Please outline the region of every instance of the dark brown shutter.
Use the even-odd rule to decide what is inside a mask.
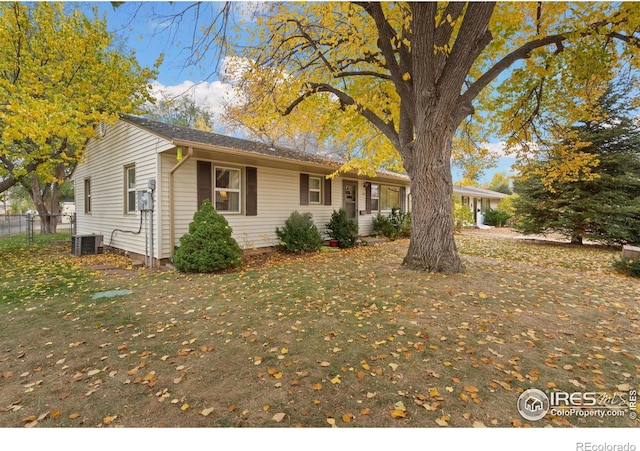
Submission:
[[[400,207],[402,212],[406,212],[407,210],[407,206],[406,191],[407,193],[406,187],[401,187],[400,190]]]
[[[332,179],[328,178],[324,178],[324,204],[325,206],[329,206],[331,205],[332,185]]]
[[[300,205],[309,205],[309,174],[301,173],[300,176]]]
[[[212,202],[212,163],[205,161],[197,161],[197,203],[198,209],[205,200]]]
[[[246,208],[245,212],[246,216],[257,216],[257,168],[253,167],[246,167],[245,171],[246,173]]]
[[[372,210],[372,187],[371,183],[367,182],[365,185],[365,192],[366,196],[365,201],[365,206],[366,212],[367,214],[371,214]]]

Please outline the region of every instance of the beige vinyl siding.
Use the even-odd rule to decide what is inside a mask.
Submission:
[[[342,207],[343,187],[343,178],[337,177],[332,180],[331,206],[319,204],[300,205],[299,189],[300,172],[282,169],[257,166],[257,194],[258,212],[257,216],[248,216],[244,215],[245,187],[245,175],[243,169],[242,192],[243,206],[241,214],[222,212],[233,230],[233,235],[241,248],[247,249],[277,246],[278,241],[275,231],[276,227],[281,227],[292,212],[311,213],[313,220],[324,238],[328,238],[325,225],[330,219],[332,212]],[[174,173],[175,225],[174,245],[178,246],[180,237],[188,232],[188,226],[197,207],[197,194],[196,178],[197,158],[192,158]],[[163,208],[163,217],[164,233],[162,251],[163,257],[168,257],[171,249],[168,234],[168,208]],[[357,218],[362,236],[371,234],[371,226],[374,215],[364,215]],[[163,180],[168,180],[170,168],[175,164],[175,157],[162,155]],[[358,210],[364,210],[365,201],[364,180],[358,180]],[[168,198],[168,183],[162,183],[162,198]],[[214,168],[217,164],[224,165],[222,161],[211,160]],[[312,172],[311,176],[320,175]]]
[[[136,190],[147,189],[149,178],[155,178],[159,182],[157,167],[157,153],[173,147],[167,141],[127,123],[119,121],[115,125],[107,127],[105,137],[99,140],[91,140],[86,147],[84,158],[73,173],[76,188],[77,234],[98,234],[104,236],[104,244],[116,247],[139,254],[145,254],[145,230],[149,228],[144,220],[142,229],[139,235],[112,231],[119,229],[137,232],[140,227],[141,213],[137,211],[132,214],[125,214],[125,166],[136,165]],[[91,179],[91,214],[84,214],[84,181],[87,177]],[[157,236],[158,225],[157,215],[160,204],[156,198],[154,224]],[[157,257],[159,248],[156,243],[154,253]],[[79,187],[83,192],[78,192]]]

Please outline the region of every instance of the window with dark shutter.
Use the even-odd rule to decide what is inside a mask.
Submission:
[[[245,171],[246,173],[246,207],[245,214],[248,216],[257,216],[257,168],[253,167],[246,167]]]
[[[301,173],[300,176],[300,205],[309,205],[309,174]]]
[[[371,183],[366,183],[365,186],[365,209],[367,214],[371,214],[372,210],[372,187]]]
[[[324,205],[329,206],[331,205],[331,197],[332,179],[326,178],[324,180]]]
[[[198,208],[206,200],[212,201],[212,163],[205,161],[197,161],[197,202]]]

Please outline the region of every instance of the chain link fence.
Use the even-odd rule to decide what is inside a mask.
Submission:
[[[75,213],[70,214],[49,215],[43,216],[36,214],[4,214],[0,215],[0,237],[19,235],[24,235],[28,244],[38,241],[39,237],[56,233],[67,233],[72,235],[75,233],[76,217]]]

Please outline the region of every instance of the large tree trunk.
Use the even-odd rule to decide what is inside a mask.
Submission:
[[[452,199],[453,189],[450,165],[452,134],[447,127],[437,127],[433,130],[418,135],[411,150],[411,161],[406,165],[408,174],[411,180],[412,226],[409,248],[403,263],[410,269],[453,274],[461,272],[465,269],[458,254],[454,236],[454,227],[452,209]]]
[[[60,211],[60,186],[58,182],[45,185],[45,189],[41,191],[39,178],[36,174],[32,174],[30,178],[30,184],[23,180],[22,184],[29,193],[34,203],[40,219],[40,232],[43,234],[56,234],[58,222]],[[56,176],[63,169],[60,165],[56,170]],[[49,205],[47,205],[47,198],[49,198]]]

